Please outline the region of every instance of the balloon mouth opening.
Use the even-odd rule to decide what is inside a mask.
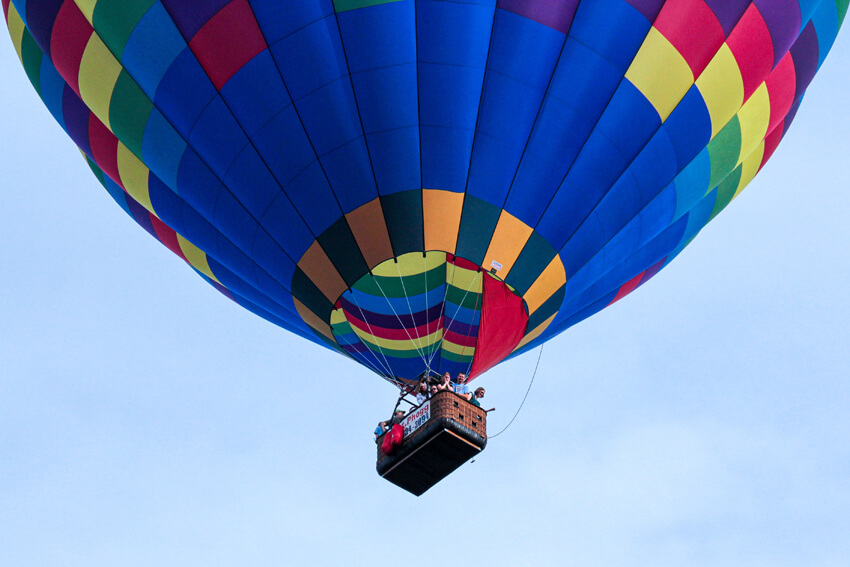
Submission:
[[[402,388],[417,380],[424,373],[437,375],[447,371],[454,377],[461,372],[473,377],[495,364],[509,354],[525,334],[528,317],[528,305],[516,291],[496,276],[496,268],[489,272],[469,260],[441,251],[408,253],[382,262],[361,278],[338,298],[331,313],[331,328],[335,342],[351,357]],[[507,302],[513,306],[510,321],[499,315],[488,328],[509,332],[496,333],[501,339],[499,352],[493,352],[493,331],[487,333],[488,312]]]

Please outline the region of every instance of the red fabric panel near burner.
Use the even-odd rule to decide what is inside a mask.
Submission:
[[[509,355],[524,336],[528,321],[528,317],[521,298],[515,294],[501,281],[489,275],[483,278],[483,296],[477,345],[470,374],[471,378],[484,373]]]

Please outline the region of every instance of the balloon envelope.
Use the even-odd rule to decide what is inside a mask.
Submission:
[[[2,0],[9,31],[28,76],[51,113],[85,155],[98,180],[131,217],[227,297],[281,327],[352,358],[390,380],[402,383],[426,371],[479,374],[507,357],[528,350],[632,292],[670,262],[757,175],[788,130],[808,86],[830,48],[847,11],[847,0],[562,0],[94,0]]]

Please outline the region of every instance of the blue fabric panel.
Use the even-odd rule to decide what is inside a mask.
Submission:
[[[193,209],[185,204],[182,212],[184,223],[183,227],[185,232],[181,233],[184,237],[208,255],[208,261],[218,252],[218,239],[219,233],[211,224]],[[216,273],[215,269],[212,273]]]
[[[417,127],[407,127],[367,135],[367,142],[371,155],[379,193],[385,195],[408,190],[419,189],[421,184],[420,164],[418,148],[419,142],[419,131]]]
[[[28,26],[27,21],[27,0],[12,0],[11,4],[15,6],[16,10],[18,13],[25,26]]]
[[[676,155],[672,144],[665,130],[661,129],[656,133],[643,150],[629,166],[625,175],[631,175],[635,180],[640,193],[641,205],[645,205],[672,181],[678,172]]]
[[[378,194],[369,156],[364,137],[359,137],[323,156],[321,162],[331,186],[344,213],[350,212],[362,205],[376,198]]]
[[[648,242],[665,230],[674,222],[674,214],[676,206],[676,198],[675,185],[671,183],[654,199],[642,210],[635,220],[640,223],[641,231],[641,243]]]
[[[662,127],[669,137],[676,152],[678,170],[683,170],[710,141],[712,132],[710,115],[699,89],[694,85],[689,90],[665,122]]]
[[[259,130],[284,108],[292,104],[270,53],[266,50],[259,54],[241,68],[221,89],[221,95],[250,138]]]
[[[251,7],[269,46],[270,45],[291,34],[309,25],[334,13],[333,0],[314,0],[310,1],[298,0],[250,0]]]
[[[313,162],[289,184],[284,188],[293,204],[308,226],[313,235],[318,236],[342,215],[341,211],[331,190],[323,171],[318,162]],[[289,231],[293,228],[290,222]]]
[[[217,96],[210,103],[198,119],[193,128],[188,139],[189,144],[218,176],[223,177],[227,172],[239,153],[250,142],[221,98]]]
[[[468,325],[478,325],[480,321],[480,310],[474,310],[456,305],[449,301],[446,304],[444,308],[444,315],[449,321],[443,324],[450,328],[454,328],[450,321],[454,321]]]
[[[258,224],[232,194],[227,191],[219,191],[216,201],[213,223],[218,230],[223,235],[244,253],[250,251]]]
[[[624,75],[645,38],[651,25],[641,13],[624,0],[595,0],[591,2],[580,2],[570,30],[569,35],[596,52],[613,65]]]
[[[183,236],[185,236],[186,230],[184,224],[183,213],[183,209],[185,202],[159,179],[154,174],[149,174],[148,185],[148,190],[150,201],[156,214],[164,223]]]
[[[136,25],[127,41],[122,54],[122,65],[127,69],[132,69],[132,77],[150,99],[154,99],[160,82],[171,65],[187,46],[185,41],[160,2],[155,2]]]
[[[53,65],[49,58],[43,56],[40,72],[40,83],[42,100],[49,111],[63,129],[66,129],[64,119],[62,99],[66,84],[61,76]]]
[[[675,178],[677,201],[674,218],[679,218],[692,208],[705,196],[711,178],[711,162],[707,147]]]
[[[563,34],[511,12],[500,10],[497,13],[479,117],[478,130],[473,148],[467,192],[500,208],[504,203],[532,129],[564,43]]]
[[[305,133],[294,107],[289,106],[279,113],[252,137],[252,141],[264,160],[271,170],[279,184],[285,186],[309,165],[316,160],[315,153]]]
[[[152,224],[150,215],[147,210],[142,207],[139,203],[131,199],[127,201],[128,209],[134,221],[138,224],[152,236],[159,241],[159,238],[156,234],[156,232]]]
[[[691,209],[686,217],[682,217],[681,221],[687,218],[687,227],[681,239],[681,243],[685,244],[698,234],[701,229],[707,224],[711,217],[716,201],[717,193],[717,189],[715,188],[695,206]]]
[[[290,291],[277,279],[273,277],[266,271],[259,268],[255,271],[259,290],[267,294],[270,299],[277,308],[275,312],[282,318],[292,322],[298,321],[305,329],[308,328],[303,322],[298,314],[292,301]]]
[[[800,33],[804,29],[808,21],[813,19],[816,12],[819,7],[824,4],[828,4],[829,3],[822,0],[796,0],[799,2],[801,17],[801,22]]]
[[[402,0],[339,13],[337,16],[350,72],[353,74],[361,71],[416,61],[415,4],[413,0]]]
[[[196,121],[206,107],[218,93],[188,46],[183,51],[174,61],[159,83],[154,100],[155,105],[184,137],[188,137]]]
[[[418,52],[418,60],[422,63],[428,62],[482,68],[486,65],[494,16],[493,1],[488,5],[452,2],[439,0],[421,0],[416,4],[417,35],[419,39]]]
[[[629,223],[621,230],[613,236],[609,242],[605,245],[600,254],[603,259],[603,273],[608,272],[623,263],[639,257],[638,249],[641,244],[641,226],[638,218],[635,222]],[[639,271],[626,277],[623,281],[624,283],[639,273]]]
[[[423,187],[445,189],[457,192],[465,190],[484,73],[483,67],[476,68],[432,64],[420,64],[419,68],[422,171]]]
[[[110,196],[128,215],[133,216],[128,204],[126,194],[120,186],[119,186],[107,176],[103,176],[104,181],[103,185]]]
[[[557,250],[561,248],[572,233],[605,194],[627,164],[619,152],[606,137],[595,132],[586,142],[579,157],[536,228],[546,240]]]
[[[273,200],[283,191],[268,170],[260,157],[249,144],[240,153],[222,181],[235,196],[255,218],[261,218]]]
[[[276,242],[268,235],[266,231],[261,230],[256,233],[250,252],[251,257],[273,277],[279,282],[288,286],[291,280],[295,270],[295,264],[291,257],[281,249],[281,243]],[[291,303],[291,298],[287,298]]]
[[[530,226],[535,226],[566,175],[622,78],[622,74],[594,52],[572,39],[568,39],[548,92],[541,116],[537,122],[528,147],[517,174],[516,180],[505,208]]]
[[[185,38],[190,41],[199,30],[214,16],[223,8],[232,1],[230,0],[206,0],[202,3],[195,0],[162,0],[164,6]]]
[[[308,231],[299,228],[303,226],[298,214],[289,200],[285,195],[280,195],[272,204],[264,217],[259,221],[275,241],[279,242],[286,250],[290,257],[300,259],[316,238]]]
[[[566,275],[568,282],[594,258],[598,251],[603,240],[603,228],[596,213],[590,215],[579,231],[574,234],[560,251],[560,256],[563,262]]]
[[[320,157],[362,135],[362,131],[355,100],[348,77],[344,77],[313,92],[297,102],[296,107],[317,153]]]
[[[602,238],[599,242],[600,247],[608,241],[620,230],[628,224],[639,212],[645,204],[642,200],[636,182],[630,174],[626,174],[619,179],[598,204],[594,212],[602,228]],[[577,230],[577,234],[584,229],[584,225]]]
[[[185,141],[159,111],[155,107],[150,114],[144,131],[142,143],[142,157],[145,164],[164,182],[173,188],[178,186],[178,172],[183,158],[187,151],[187,146]]]
[[[397,315],[408,315],[421,312],[443,303],[446,293],[446,286],[444,284],[425,293],[407,297],[390,297],[376,296],[359,291],[353,287],[350,292],[352,295],[345,297],[367,312],[392,316]],[[359,317],[360,313],[355,311],[355,315]],[[369,317],[367,313],[366,317],[367,321]]]
[[[603,134],[619,149],[621,154],[630,162],[636,157],[661,125],[661,120],[656,110],[641,92],[628,80],[623,80],[614,94],[598,123],[597,128]]]
[[[220,180],[214,175],[193,150],[189,149],[185,153],[179,165],[179,170],[176,177],[176,191],[182,199],[206,219],[212,219],[215,211],[215,204],[219,193],[226,190]]]
[[[348,71],[335,17],[331,16],[314,23],[273,44],[271,50],[292,99],[296,101],[319,88],[347,75]]]
[[[422,183],[424,188],[449,190],[455,192],[463,192],[465,187],[469,160],[473,139],[472,131],[455,130],[439,127],[422,126],[420,132],[421,152]]]
[[[819,58],[817,67],[820,68],[833,45],[839,29],[838,12],[835,6],[828,2],[822,1],[813,15],[811,20],[814,25],[818,39],[819,47]]]
[[[411,63],[366,71],[351,76],[365,134],[418,124],[417,83],[417,66]]]

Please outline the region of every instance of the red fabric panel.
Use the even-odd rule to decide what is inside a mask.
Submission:
[[[767,132],[772,132],[783,120],[792,107],[796,90],[796,69],[790,52],[788,52],[769,76],[766,82],[770,101],[770,119]]]
[[[751,5],[728,38],[727,43],[733,54],[739,66],[742,76],[744,88],[744,100],[746,101],[768,76],[773,68],[774,55],[772,39],[766,23],[755,5]]]
[[[247,0],[234,0],[205,24],[194,37],[189,45],[216,88],[220,90],[227,81],[247,62],[266,49],[266,43]]]
[[[58,12],[50,38],[52,61],[54,65],[69,86],[79,95],[79,73],[82,57],[89,40],[93,33],[93,29],[75,3],[70,0],[66,0]]]
[[[524,336],[528,321],[528,317],[521,298],[513,293],[504,283],[488,274],[483,280],[483,297],[477,344],[470,375],[471,378],[482,374],[497,364],[510,354]]]
[[[715,14],[703,0],[667,0],[653,25],[676,49],[687,62],[696,78],[700,75],[725,40],[723,29]]]

